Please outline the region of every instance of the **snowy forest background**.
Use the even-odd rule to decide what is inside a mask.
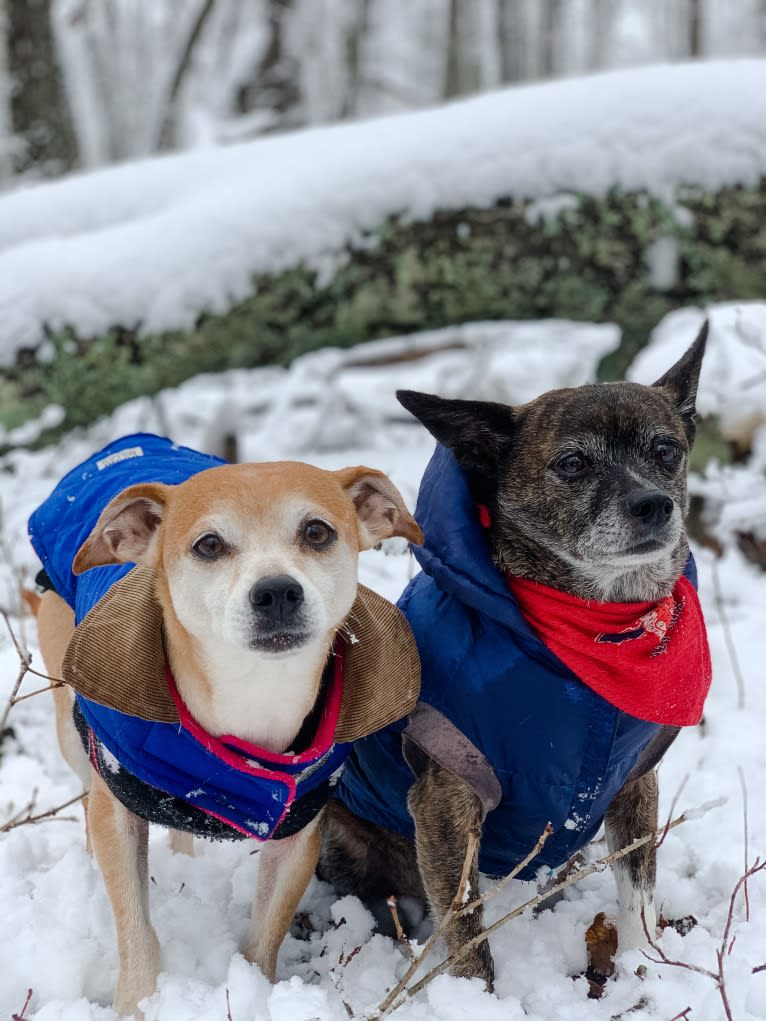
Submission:
[[[547,389],[623,377],[650,384],[680,356],[708,317],[710,337],[700,384],[689,523],[713,658],[714,682],[701,726],[686,728],[661,766],[661,817],[714,802],[668,834],[659,853],[658,900],[667,926],[659,944],[669,960],[627,953],[599,991],[589,983],[585,932],[598,912],[615,913],[615,887],[608,873],[583,874],[554,909],[520,916],[492,936],[498,993],[442,975],[390,1015],[398,1021],[672,1021],[766,1021],[766,853],[764,630],[766,595],[766,0],[0,0],[0,617],[0,1016],[49,1021],[108,1021],[118,958],[107,894],[82,839],[78,783],[57,752],[50,696],[27,666],[41,667],[34,628],[20,593],[40,568],[25,534],[28,516],[66,472],[116,437],[144,429],[234,460],[300,459],[331,469],[365,463],[389,473],[412,509],[434,442],[393,397],[398,387],[520,405]],[[194,861],[172,851],[162,831],[151,832],[152,912],[164,948],[163,975],[145,1017],[173,1021],[342,1021],[371,1017],[407,968],[404,949],[378,932],[362,904],[314,880],[283,948],[275,986],[240,956],[259,860],[248,848],[204,843]],[[403,543],[362,554],[360,579],[395,601],[417,566]],[[511,884],[491,903],[490,922],[535,894],[535,884]],[[585,854],[592,864],[605,850],[597,839]]]
[[[19,175],[48,176],[158,152],[250,138],[267,132],[409,110],[503,84],[671,60],[766,53],[766,2],[760,0],[245,0],[1,0],[0,5],[0,189]]]

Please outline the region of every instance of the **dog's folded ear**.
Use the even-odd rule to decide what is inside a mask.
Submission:
[[[77,576],[92,567],[111,564],[133,562],[137,563],[146,562],[164,512],[169,486],[157,483],[134,485],[114,497],[102,512],[94,528],[75,556],[72,569]]]
[[[399,491],[384,473],[375,469],[360,466],[347,468],[335,472],[336,477],[353,502],[358,518],[360,541],[360,549],[367,549],[392,536],[400,536],[417,545],[423,544],[423,533],[408,510]]]
[[[434,395],[399,389],[396,393],[398,401],[419,420],[438,441],[451,450],[461,467],[475,471],[492,474],[505,452],[509,449],[514,426],[513,409],[508,406],[491,402],[445,399]]]
[[[691,440],[694,434],[694,418],[696,411],[696,401],[699,379],[709,331],[709,320],[705,320],[694,342],[679,360],[652,385],[664,390],[673,401],[684,422]]]

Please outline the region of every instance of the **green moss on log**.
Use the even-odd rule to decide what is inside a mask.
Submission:
[[[307,351],[328,345],[349,346],[360,341],[479,319],[526,319],[553,317],[616,322],[624,329],[621,349],[602,363],[601,378],[619,378],[662,315],[679,305],[766,297],[766,181],[760,187],[707,194],[697,188],[685,188],[671,205],[647,194],[613,194],[601,199],[576,195],[543,213],[538,204],[502,200],[492,208],[437,213],[431,221],[417,224],[392,217],[360,247],[347,251],[330,283],[320,284],[314,272],[300,266],[277,276],[257,276],[253,282],[253,295],[223,316],[201,316],[194,329],[149,336],[118,326],[102,337],[80,337],[70,330],[52,336],[55,358],[42,364],[27,350],[0,379],[0,421],[7,426],[19,424],[53,401],[67,410],[60,430],[86,424],[132,397],[156,392],[202,372],[286,362]],[[677,273],[659,289],[653,285],[646,261],[649,247],[660,238],[673,238],[677,247]]]

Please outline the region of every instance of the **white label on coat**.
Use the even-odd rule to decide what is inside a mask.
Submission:
[[[135,447],[127,448],[114,453],[96,462],[98,470],[100,471],[114,464],[137,457],[143,456],[143,449],[139,446]]]

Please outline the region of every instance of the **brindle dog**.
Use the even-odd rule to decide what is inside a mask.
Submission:
[[[475,501],[490,508],[492,523],[486,534],[496,569],[539,582],[585,599],[627,602],[657,600],[670,594],[688,559],[688,545],[683,522],[688,508],[687,481],[688,455],[694,439],[696,393],[707,334],[707,322],[686,354],[652,386],[618,382],[547,392],[524,406],[444,399],[407,390],[396,396],[458,460]],[[471,830],[481,832],[482,806],[478,796],[465,781],[428,758],[420,762],[407,802],[415,823],[416,847],[400,836],[354,816],[341,802],[332,801],[325,817],[320,875],[333,883],[339,893],[354,893],[371,902],[392,893],[426,898],[436,919],[443,917],[456,893]],[[655,767],[678,733],[678,727],[664,726],[652,740],[605,815],[609,849],[616,849],[656,829],[658,790]],[[654,903],[656,849],[651,841],[615,863],[619,907],[618,937],[621,948],[644,945],[656,922]],[[482,978],[491,990],[495,966],[486,940],[456,966],[454,975]],[[445,936],[450,954],[484,929],[480,908],[452,922]],[[478,851],[470,868],[470,889],[478,889]]]

